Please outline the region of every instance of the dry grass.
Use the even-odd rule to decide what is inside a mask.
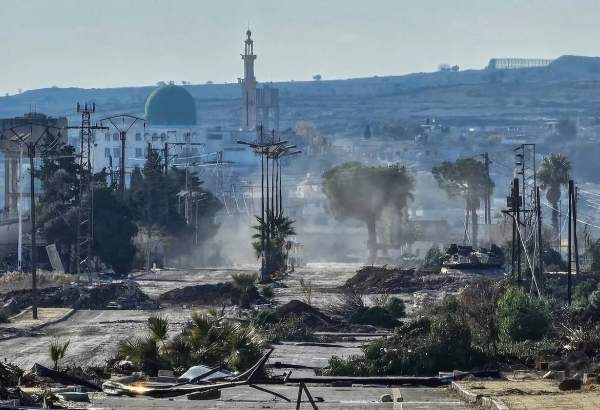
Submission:
[[[0,276],[0,292],[6,292],[25,289],[29,289],[31,286],[31,273],[27,272],[22,272],[12,271]],[[37,275],[38,281],[38,288],[45,288],[78,282],[78,277],[74,275],[43,271],[38,271]]]

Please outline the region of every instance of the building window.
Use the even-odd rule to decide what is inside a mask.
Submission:
[[[105,158],[109,158],[110,156],[110,152],[111,154],[110,148],[105,148],[105,150],[104,154]]]
[[[115,132],[114,134],[113,132],[113,141],[118,141],[119,139],[119,134]]]
[[[113,148],[113,155],[115,158],[119,158],[120,156],[120,148],[116,147],[117,148]]]
[[[141,141],[142,139],[142,134],[139,132],[138,131],[135,135],[135,141]]]
[[[142,148],[136,148],[135,150],[136,156],[136,158],[143,158],[143,152]]]
[[[162,142],[166,141],[166,133],[161,133],[160,138]]]
[[[156,132],[152,134],[152,141],[158,141],[159,139],[158,132],[157,134]]]
[[[105,138],[105,141],[109,142],[110,140],[110,135],[108,132],[104,134]]]

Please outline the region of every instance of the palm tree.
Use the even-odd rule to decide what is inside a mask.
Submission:
[[[258,275],[255,273],[245,273],[241,272],[239,273],[235,273],[231,275],[233,282],[234,286],[239,289],[241,294],[240,299],[240,307],[248,307],[248,294],[250,290],[254,287],[258,279]]]
[[[58,370],[58,365],[59,361],[63,359],[70,342],[69,340],[62,344],[59,339],[53,339],[50,343],[49,351],[51,359],[54,365],[54,370]]]
[[[543,159],[538,175],[542,190],[546,190],[546,197],[552,206],[552,224],[555,236],[559,235],[558,209],[558,205],[561,195],[561,187],[567,185],[570,178],[570,174],[572,167],[571,163],[567,157],[561,154],[550,154]]]
[[[473,246],[477,246],[478,226],[478,218],[477,211],[480,207],[482,198],[491,193],[494,186],[494,184],[487,172],[483,163],[471,158],[461,159],[451,162],[446,161],[437,166],[433,167],[432,172],[440,188],[444,189],[449,197],[462,196],[465,200],[465,228],[469,227],[469,216],[471,220],[471,242]]]
[[[295,221],[289,218],[282,213],[276,214],[268,210],[268,225],[262,217],[257,216],[258,225],[253,227],[257,232],[251,237],[256,240],[252,244],[256,254],[257,258],[260,258],[264,251],[263,247],[268,247],[269,262],[272,266],[272,271],[280,271],[286,265],[284,248],[288,237],[296,234],[293,225]],[[268,234],[269,241],[265,240]]]

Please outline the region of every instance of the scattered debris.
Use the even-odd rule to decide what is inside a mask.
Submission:
[[[36,363],[32,369],[32,373],[39,377],[48,378],[56,382],[67,385],[72,384],[89,388],[95,391],[101,391],[102,387],[97,384],[76,376],[74,376],[65,372],[50,369],[40,364]]]
[[[75,284],[58,287],[40,289],[38,307],[69,307],[77,309],[105,309],[110,306],[120,309],[148,309],[157,307],[135,282],[131,281],[97,284],[86,286],[82,284]],[[15,301],[10,304],[20,311],[32,304],[31,290],[17,290],[0,296],[0,300],[4,303],[8,303],[11,298]]]
[[[161,303],[174,304],[190,304],[202,306],[237,305],[241,304],[242,295],[242,291],[229,282],[225,283],[194,285],[168,291],[160,295],[159,299]],[[251,304],[262,304],[268,302],[259,293],[254,286],[247,291],[246,295],[247,301]]]
[[[404,269],[397,267],[385,266],[367,266],[363,267],[351,278],[347,280],[341,289],[356,288],[360,289],[364,293],[394,293],[411,292],[427,290],[441,290],[449,292],[457,291],[475,279],[481,279],[481,275],[475,273],[453,272],[449,272],[445,274],[434,274],[427,272],[421,272],[414,269]]]

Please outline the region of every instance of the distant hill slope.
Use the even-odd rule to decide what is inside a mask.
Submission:
[[[496,71],[484,70],[470,70],[455,72],[416,73],[407,75],[334,80],[283,82],[272,84],[280,89],[283,125],[288,126],[298,119],[313,120],[325,127],[343,131],[372,121],[393,121],[397,119],[433,115],[458,121],[476,121],[519,120],[534,116],[555,116],[573,112],[579,115],[593,115],[600,112],[600,57],[561,56],[546,67]],[[0,98],[0,117],[20,115],[32,109],[52,115],[73,115],[76,101],[95,101],[100,113],[125,112],[142,114],[146,97],[155,87],[137,87],[94,89],[68,88],[50,88],[27,91],[17,95]],[[197,101],[199,121],[210,125],[236,125],[239,114],[239,86],[235,84],[206,84],[185,86]]]

